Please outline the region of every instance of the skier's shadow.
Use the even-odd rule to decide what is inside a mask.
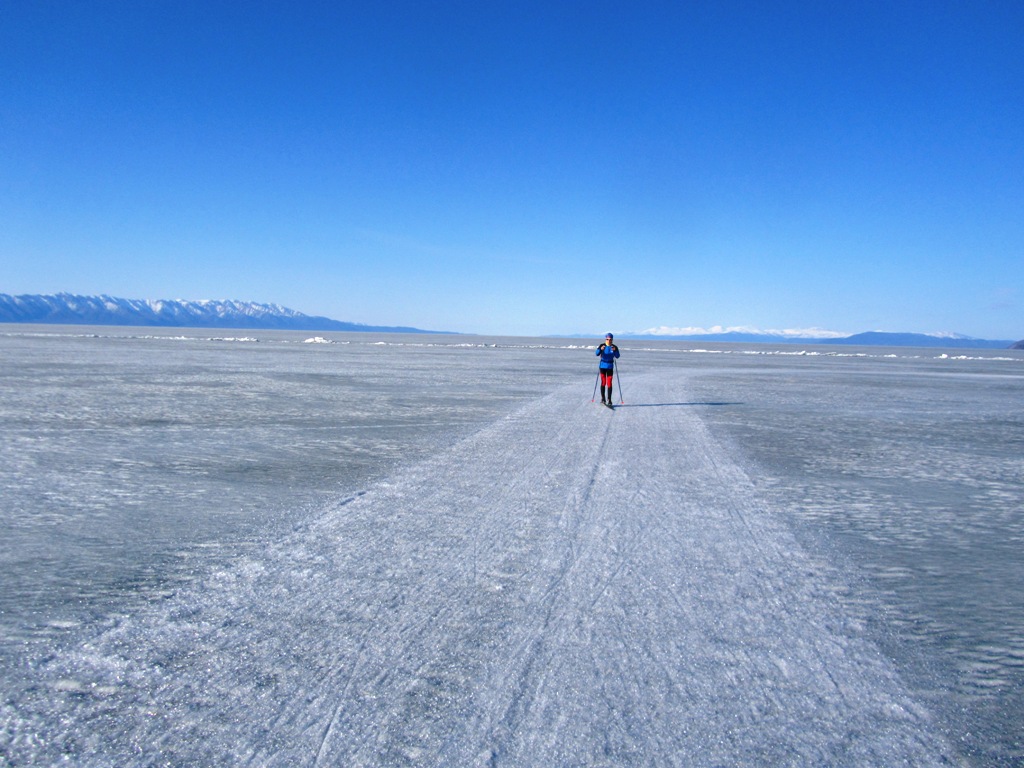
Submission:
[[[659,407],[694,407],[698,406],[711,407],[736,406],[745,404],[741,402],[717,401],[707,401],[703,402],[690,402],[668,403],[624,403],[614,406],[618,408]]]

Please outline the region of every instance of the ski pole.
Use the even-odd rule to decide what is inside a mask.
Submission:
[[[617,363],[613,361],[614,368],[614,372],[616,383],[618,387],[620,395],[620,405],[624,403],[623,393],[622,389],[621,380]]]
[[[595,380],[594,391],[592,395],[592,398],[591,403],[595,402],[596,392],[599,380],[600,380],[600,371],[599,371]]]

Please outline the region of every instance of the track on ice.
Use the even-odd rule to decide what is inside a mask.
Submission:
[[[835,597],[846,586],[839,571],[803,548],[700,419],[706,405],[689,401],[684,380],[662,373],[630,379],[630,403],[613,413],[580,397],[579,388],[561,388],[494,423],[441,454],[337,505],[259,554],[215,573],[148,614],[130,617],[95,640],[42,665],[40,699],[4,708],[0,744],[12,765],[62,756],[83,764],[368,766],[375,765],[941,765],[955,762],[924,711],[909,697],[895,672]]]

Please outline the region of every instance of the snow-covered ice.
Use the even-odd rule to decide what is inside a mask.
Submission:
[[[465,408],[478,422],[454,421],[407,457],[349,476],[360,483],[338,497],[326,482],[291,521],[227,556],[202,559],[192,577],[169,584],[162,595],[99,619],[54,617],[50,626],[63,640],[35,643],[4,670],[5,692],[0,702],[0,763],[112,765],[944,765],[964,763],[948,723],[939,720],[884,642],[884,612],[850,556],[800,530],[791,497],[771,484],[801,476],[792,464],[758,463],[762,443],[802,461],[829,460],[807,445],[803,454],[762,437],[802,405],[770,391],[754,414],[765,363],[746,355],[681,355],[677,350],[624,351],[626,405],[612,413],[589,402],[593,355],[556,344],[400,347],[391,363],[362,371],[371,384],[350,390],[327,370],[351,368],[398,346],[239,345],[226,352],[242,372],[286,357],[278,380],[253,384],[257,419],[283,408],[271,426],[208,435],[206,470],[216,466],[215,450],[243,435],[253,451],[274,434],[343,453],[358,443],[335,443],[312,426],[326,419],[337,433],[345,423],[322,395],[336,387],[376,401],[354,421],[392,431],[374,446],[385,452],[425,443],[417,419],[453,419],[443,398],[407,410],[399,390],[442,370],[465,385]],[[820,366],[864,366],[860,358],[772,357],[771,374],[802,393],[833,374]],[[297,367],[318,394],[289,408],[268,396],[298,385]],[[210,357],[203,367],[190,350],[183,382],[228,375]],[[835,374],[845,381],[855,369],[874,387],[891,375],[860,367]],[[838,413],[855,411],[830,379]],[[281,501],[269,483],[260,487],[268,505]],[[951,400],[935,407],[939,418],[955,412]],[[755,431],[745,452],[740,427]],[[875,359],[871,366],[919,365]],[[309,476],[323,484],[327,464]],[[163,446],[176,463],[180,445]],[[945,359],[928,365],[976,365]],[[995,644],[988,657],[1007,658]]]

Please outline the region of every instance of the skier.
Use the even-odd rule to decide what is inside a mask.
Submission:
[[[620,357],[619,349],[613,342],[613,333],[606,333],[605,342],[597,347],[595,354],[601,358],[599,365],[599,373],[601,381],[602,404],[612,406],[612,388],[614,372],[614,360]]]

